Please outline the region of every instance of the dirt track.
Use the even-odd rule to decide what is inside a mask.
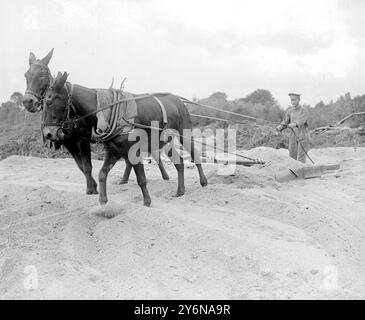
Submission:
[[[206,165],[205,170],[209,179],[209,186],[201,189],[195,168],[186,168],[186,195],[180,198],[173,197],[178,183],[173,165],[166,164],[171,181],[161,181],[157,165],[145,165],[149,189],[152,199],[152,208],[143,208],[141,194],[133,173],[129,185],[118,185],[124,166],[123,162],[118,163],[110,174],[108,182],[110,205],[102,209],[98,205],[98,197],[85,195],[84,177],[71,159],[47,159],[13,156],[0,162],[0,298],[107,298],[190,299],[333,298],[365,298],[365,148],[340,148],[311,150],[313,160],[325,163],[341,162],[341,170],[318,178],[280,184],[272,177],[275,170],[289,161],[284,150],[258,148],[255,152],[266,160],[273,160],[268,166],[257,168],[238,167],[234,175],[217,175],[216,165]],[[37,288],[29,289],[25,284],[30,269],[36,270],[38,278]],[[109,220],[101,214],[112,210],[119,214]],[[96,177],[102,162],[94,161],[94,177]]]

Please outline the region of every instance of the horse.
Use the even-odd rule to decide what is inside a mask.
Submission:
[[[134,123],[135,128],[142,128],[148,137],[148,141],[151,141],[152,131],[158,129],[159,140],[158,144],[148,143],[148,152],[152,152],[160,149],[169,142],[161,138],[164,129],[163,122],[163,112],[160,104],[153,98],[158,95],[158,99],[164,106],[168,122],[167,127],[177,132],[181,145],[190,153],[192,160],[196,165],[199,174],[201,186],[205,187],[208,183],[202,168],[199,155],[196,151],[192,137],[186,135],[185,129],[192,130],[191,118],[186,106],[176,95],[168,94],[151,94],[150,96],[133,94],[133,98],[137,104],[138,115]],[[44,102],[44,124],[43,133],[47,139],[57,141],[62,134],[62,128],[77,124],[78,120],[88,118],[95,119],[98,111],[95,91],[85,87],[67,82],[68,73],[58,74],[54,82],[47,90]],[[137,178],[137,182],[142,192],[144,205],[150,207],[151,199],[148,191],[143,161],[131,161],[130,152],[137,142],[129,137],[135,129],[128,133],[117,135],[108,141],[104,142],[105,152],[105,159],[99,174],[99,202],[102,206],[108,202],[106,184],[108,174],[118,160],[122,158],[133,167]],[[185,193],[184,176],[184,163],[180,154],[174,164],[178,174],[178,185],[176,196],[181,196]],[[74,110],[76,118],[72,119],[70,115],[70,110]],[[151,126],[154,120],[158,123],[158,127]]]
[[[87,119],[81,121],[77,129],[70,134],[64,135],[62,140],[54,142],[55,147],[58,148],[63,144],[70,153],[78,166],[85,176],[87,185],[86,194],[98,194],[97,189],[97,184],[92,176],[91,150],[90,146],[91,140],[92,127],[96,127],[96,119]],[[45,94],[50,85],[53,80],[50,70],[48,66],[53,54],[53,48],[43,59],[37,59],[32,51],[29,56],[29,68],[25,74],[27,87],[22,102],[27,111],[34,113],[41,111]],[[158,162],[161,173],[164,180],[169,180],[169,176],[163,166],[160,155],[152,154],[153,158]],[[128,183],[131,167],[127,164],[122,178],[120,184]]]

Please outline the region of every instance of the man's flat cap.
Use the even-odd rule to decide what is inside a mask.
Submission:
[[[293,96],[300,97],[301,95],[302,94],[294,93],[289,93],[288,96]]]

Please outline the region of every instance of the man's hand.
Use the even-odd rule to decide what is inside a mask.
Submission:
[[[296,128],[297,126],[297,124],[295,123],[290,123],[289,122],[288,127],[292,128]]]

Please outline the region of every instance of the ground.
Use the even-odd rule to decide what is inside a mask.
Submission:
[[[177,187],[177,176],[173,165],[165,163],[171,181],[162,181],[156,164],[146,164],[146,172],[153,205],[149,208],[142,206],[142,196],[133,173],[128,185],[118,185],[125,163],[119,162],[112,170],[108,180],[109,204],[105,207],[98,206],[98,195],[86,195],[84,178],[72,159],[43,159],[32,157],[12,156],[0,162],[0,298],[45,299],[55,298],[132,299],[331,299],[365,298],[365,148],[331,148],[311,150],[310,154],[315,162],[324,164],[341,163],[341,169],[318,178],[279,183],[274,179],[278,172],[301,165],[287,156],[287,151],[260,147],[244,154],[266,160],[266,165],[251,167],[238,167],[234,170],[223,165],[203,165],[210,184],[205,188],[200,187],[197,172],[193,165],[186,165],[186,195],[180,198],[173,197]],[[96,178],[102,162],[95,160],[93,174]],[[114,213],[114,217],[106,218],[107,213]]]

